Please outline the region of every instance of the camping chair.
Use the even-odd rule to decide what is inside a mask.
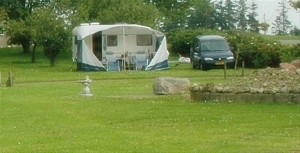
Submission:
[[[120,69],[119,62],[118,62],[115,54],[113,53],[115,52],[107,51],[106,54],[107,66],[107,70],[110,71],[120,71]]]
[[[136,70],[142,70],[146,68],[147,64],[147,60],[145,51],[137,51],[135,60],[136,62]]]

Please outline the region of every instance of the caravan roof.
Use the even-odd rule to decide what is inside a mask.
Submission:
[[[77,39],[79,40],[85,38],[85,37],[98,32],[110,29],[113,30],[109,32],[112,34],[124,34],[122,33],[131,34],[139,34],[137,33],[145,34],[147,33],[152,34],[154,33],[157,37],[164,36],[164,34],[163,33],[156,30],[150,28],[150,27],[134,24],[123,24],[105,25],[100,25],[91,24],[87,25],[84,25],[78,26],[73,29],[73,36],[77,36],[78,37]]]

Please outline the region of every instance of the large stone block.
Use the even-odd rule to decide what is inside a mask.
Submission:
[[[290,63],[298,69],[300,69],[300,60],[295,60]]]
[[[185,78],[169,77],[159,77],[155,79],[153,85],[153,93],[157,95],[178,94],[187,93],[189,90],[190,83],[189,79]]]
[[[285,69],[292,70],[296,70],[297,68],[295,66],[291,64],[286,62],[282,62],[281,64],[280,62],[280,68]]]

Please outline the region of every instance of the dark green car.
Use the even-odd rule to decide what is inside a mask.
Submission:
[[[216,35],[205,35],[201,36],[197,36],[193,41],[191,47],[190,53],[191,63],[193,68],[198,68],[202,70],[205,70],[213,68],[224,68],[225,63],[228,68],[233,68],[235,64],[234,56],[227,42],[224,37]]]

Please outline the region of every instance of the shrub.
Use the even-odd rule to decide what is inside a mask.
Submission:
[[[258,34],[247,32],[231,30],[225,31],[212,30],[202,29],[176,29],[167,34],[168,36],[168,42],[170,50],[174,53],[179,53],[183,55],[189,55],[190,49],[190,44],[195,36],[200,35],[205,35],[209,34],[220,35],[226,38],[229,44],[233,50],[232,50],[236,57],[238,66],[241,66],[242,61],[246,62],[245,63],[245,67],[252,68],[277,67],[278,67],[281,61],[290,61],[296,58],[300,58],[300,44],[296,45],[292,47],[288,47],[287,45],[283,45],[278,42]]]
[[[220,34],[220,32],[215,30],[210,30],[204,29],[198,28],[200,29],[176,29],[172,31],[167,34],[168,38],[168,42],[169,46],[168,46],[173,53],[179,53],[183,55],[189,55],[190,53],[190,45],[193,40],[193,38],[199,35],[218,34]]]
[[[279,50],[281,60],[284,62],[291,62],[293,59],[292,47],[284,47]]]
[[[295,59],[299,59],[300,57],[300,43],[299,43],[295,45],[294,45],[291,50],[292,50],[292,54],[294,58]]]
[[[238,57],[238,63],[236,63],[240,66],[243,60],[245,63],[245,67],[252,68],[263,68],[268,66],[271,67],[278,67],[280,62],[279,50],[280,46],[278,42],[266,39],[261,36],[256,34],[237,31],[232,31],[228,32],[226,37],[232,48],[233,47],[234,48],[234,52],[237,59]]]

